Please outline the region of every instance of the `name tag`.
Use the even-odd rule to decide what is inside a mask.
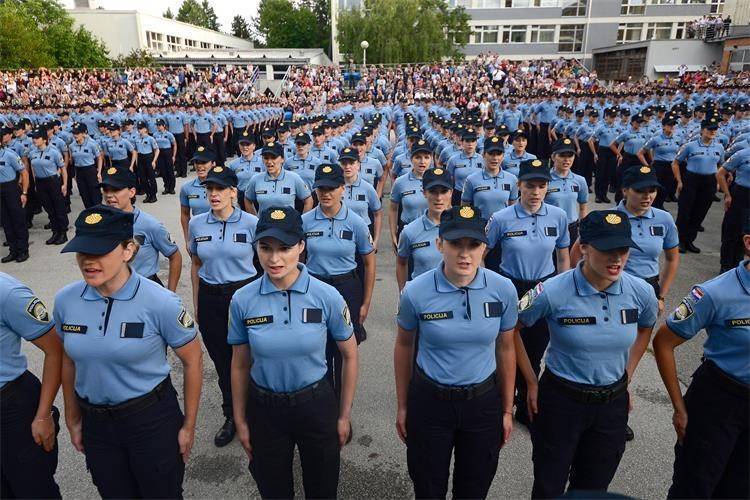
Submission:
[[[637,309],[624,309],[620,311],[622,324],[632,324],[636,323],[638,319],[639,313]]]
[[[243,243],[247,243],[247,234],[243,233],[236,233],[238,234],[234,234],[233,240],[234,242]]]
[[[505,233],[504,236],[509,238],[512,237],[518,237],[527,235],[527,231],[526,230],[523,230],[519,231],[510,231]]]
[[[558,324],[566,326],[573,325],[591,325],[596,324],[596,317],[562,317],[557,319]]]
[[[572,187],[572,191],[574,192],[578,192],[580,191],[580,187],[577,185],[573,185]]]
[[[485,317],[490,318],[501,317],[502,303],[500,302],[484,302],[484,311]]]
[[[560,192],[560,188],[549,188],[548,191],[548,193],[553,193]]]
[[[305,308],[302,312],[302,323],[322,323],[322,309],[314,308]]]
[[[88,327],[85,325],[63,324],[61,326],[62,331],[66,333],[85,334]]]
[[[430,246],[430,242],[428,241],[423,241],[425,242],[420,242],[411,244],[410,247],[413,250]]]
[[[557,227],[551,226],[552,227],[549,226],[544,228],[544,232],[546,236],[553,237],[557,237],[558,235]]]
[[[256,195],[263,194],[267,194],[267,191],[265,190],[256,190],[255,193]]]
[[[191,194],[193,195],[188,195],[187,198],[190,199],[198,199],[199,197],[199,195]]]
[[[503,184],[502,186],[502,190],[509,191],[511,190],[511,184]]]
[[[367,174],[371,174],[373,173],[373,169],[369,168],[365,169],[365,171]]]
[[[420,320],[425,321],[430,321],[452,319],[453,317],[453,311],[446,311],[444,312],[440,312],[424,313],[420,314]]]
[[[122,338],[143,338],[143,334],[145,323],[121,323],[120,336]]]
[[[342,230],[340,233],[340,238],[343,239],[348,240],[352,240],[353,238],[353,232],[348,230]]]
[[[273,323],[273,315],[268,315],[266,316],[262,316],[250,318],[245,318],[244,321],[245,326],[254,326]]]
[[[314,237],[318,237],[323,236],[323,231],[309,231],[311,232],[306,232],[305,235],[307,238]]]
[[[197,243],[208,241],[210,241],[212,240],[212,236],[199,236],[194,238],[194,242]]]
[[[664,227],[662,226],[650,226],[650,232],[652,236],[664,236]]]
[[[282,190],[282,194],[291,194],[291,188],[289,187],[283,187]]]
[[[735,328],[746,327],[750,326],[750,318],[738,318],[726,320],[725,325],[730,328]]]
[[[406,196],[411,195],[416,193],[416,191],[414,190],[410,190],[408,191],[404,191],[402,194],[402,196]]]
[[[476,188],[475,187],[475,192],[486,191],[491,189],[490,186],[480,186]]]

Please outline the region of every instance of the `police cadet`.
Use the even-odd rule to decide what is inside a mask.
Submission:
[[[299,449],[305,496],[309,498],[337,498],[341,448],[351,438],[351,411],[358,374],[358,351],[352,333],[352,325],[347,305],[336,289],[311,276],[299,259],[306,246],[299,213],[286,205],[262,210],[255,238],[259,260],[264,272],[262,278],[240,289],[231,300],[229,342],[232,346],[232,388],[238,437],[250,460],[249,468],[262,498],[294,498],[293,461],[295,446]],[[333,338],[343,359],[343,386],[339,402],[326,377],[326,348],[329,336]]]
[[[709,210],[716,192],[717,181],[716,176],[718,167],[724,160],[724,148],[716,139],[718,127],[718,121],[714,118],[702,120],[701,125],[700,137],[683,145],[672,163],[672,171],[677,183],[676,192],[678,199],[678,212],[676,223],[679,233],[679,253],[700,253],[700,249],[694,245],[698,230]],[[681,161],[686,161],[686,170],[683,177],[679,165]]]
[[[442,211],[437,242],[443,263],[408,282],[400,297],[397,318],[398,331],[394,349],[394,365],[397,399],[397,432],[407,446],[407,463],[416,498],[446,498],[451,458],[454,458],[452,494],[453,498],[485,498],[497,470],[499,450],[509,440],[512,429],[513,388],[516,368],[512,331],[517,318],[516,294],[510,281],[480,266],[487,241],[484,228],[487,222],[474,207],[464,206]],[[415,367],[413,362],[415,347],[417,351]]]
[[[24,207],[28,202],[29,174],[27,169],[18,154],[8,146],[7,140],[12,134],[12,129],[0,126],[0,219],[9,249],[9,254],[0,259],[1,263],[7,263],[12,261],[23,262],[29,258],[29,234]]]
[[[659,330],[653,342],[656,361],[674,409],[672,421],[677,435],[673,478],[668,498],[749,498],[750,494],[748,470],[750,466],[750,428],[750,210],[745,215],[743,244],[746,259],[734,268],[704,283],[694,286]],[[691,383],[683,397],[677,376],[674,349],[697,335],[703,328],[707,331],[702,364],[693,375]]]
[[[675,189],[675,180],[671,166],[676,156],[679,146],[678,140],[674,135],[674,128],[677,122],[676,116],[668,115],[662,119],[662,133],[649,138],[638,154],[639,159],[643,165],[649,164],[646,158],[647,152],[652,159],[650,165],[656,172],[656,176],[661,186],[653,203],[656,208],[663,209],[665,201],[676,201],[674,197]]]
[[[203,183],[214,162],[214,153],[202,146],[198,146],[193,157],[191,159],[196,172],[196,178],[189,182],[185,182],[181,187],[179,196],[181,213],[180,218],[181,225],[186,243],[189,249],[188,226],[191,217],[209,211],[211,207],[208,200],[206,190]]]
[[[717,180],[720,188],[724,194],[724,207],[725,211],[722,223],[720,257],[721,273],[735,267],[742,254],[742,229],[743,215],[746,210],[750,210],[750,147],[736,151],[717,171]],[[733,176],[733,183],[729,184],[729,177]]]
[[[615,171],[614,185],[615,189],[615,202],[619,203],[622,198],[622,194],[621,185],[623,172],[629,168],[645,164],[638,155],[648,138],[646,135],[645,127],[641,127],[645,117],[639,113],[632,115],[630,129],[621,132],[614,140],[610,148],[616,156],[617,162],[617,167]]]
[[[240,155],[235,158],[226,165],[234,171],[238,178],[238,206],[244,207],[244,195],[251,178],[255,175],[266,171],[260,154],[255,154],[255,144],[249,132],[245,131],[236,136],[236,142]]]
[[[114,122],[108,126],[111,133],[111,138],[103,143],[102,149],[109,158],[112,166],[123,168],[129,168],[134,171],[137,159],[137,153],[134,145],[131,141],[120,136],[120,125]]]
[[[606,108],[604,111],[604,123],[600,124],[595,130],[594,137],[597,142],[597,152],[594,156],[596,181],[594,186],[595,198],[596,203],[609,203],[611,202],[607,195],[609,190],[609,186],[614,184],[617,165],[617,154],[610,147],[613,143],[620,133],[615,122],[617,115],[617,110],[612,108]]]
[[[549,346],[545,359],[545,370],[539,382],[520,337],[516,338],[517,359],[528,389],[527,410],[533,422],[532,433],[534,476],[531,498],[559,498],[569,481],[569,490],[606,490],[615,474],[624,450],[629,407],[628,385],[647,346],[657,317],[657,301],[652,288],[642,280],[623,272],[631,247],[637,248],[631,237],[630,221],[620,210],[591,211],[580,223],[580,239],[584,259],[577,267],[539,284],[524,295],[519,302],[519,327],[545,321],[549,329]]]
[[[461,151],[452,156],[446,164],[446,168],[454,179],[453,197],[452,204],[456,206],[460,205],[465,179],[470,175],[480,170],[484,167],[484,159],[476,152],[478,136],[475,129],[471,128],[466,128],[461,135]]]
[[[58,461],[57,433],[59,429],[59,412],[53,403],[61,383],[62,347],[44,303],[26,286],[8,274],[0,273],[0,403],[2,407],[0,414],[0,438],[3,444],[0,448],[0,495],[4,498],[61,498],[60,491],[54,479]],[[42,382],[28,370],[26,357],[21,351],[21,339],[31,342],[44,353]]]
[[[551,180],[548,186],[545,202],[563,209],[567,217],[570,242],[577,240],[579,220],[586,216],[587,212],[588,192],[588,186],[584,177],[571,171],[575,159],[576,149],[572,140],[567,138],[558,141],[551,146],[552,154],[552,167],[550,171]]]
[[[75,223],[76,235],[62,252],[74,252],[83,280],[69,284],[57,293],[54,308],[54,320],[65,351],[62,370],[66,422],[74,448],[86,454],[86,463],[99,494],[104,498],[130,498],[181,497],[185,464],[193,444],[202,380],[202,355],[192,319],[177,295],[133,271],[129,265],[138,249],[133,239],[133,215],[114,208],[99,205],[82,211]],[[167,358],[167,346],[171,347],[181,362],[184,375],[183,391],[185,412],[183,416],[170,376],[170,364]]]
[[[172,134],[175,139],[176,147],[177,148],[175,165],[176,169],[176,175],[179,177],[187,177],[187,171],[186,139],[188,131],[188,122],[185,113],[179,110],[177,103],[173,101],[169,106],[169,112],[165,113],[163,117],[167,124],[167,130]]]
[[[357,151],[360,164],[360,176],[367,182],[371,184],[375,189],[381,199],[385,183],[383,178],[384,172],[383,167],[379,161],[367,154],[367,138],[365,134],[361,132],[356,132],[351,139],[351,144],[350,148]]]
[[[472,205],[479,209],[483,218],[488,219],[493,213],[514,203],[518,198],[517,176],[505,171],[501,168],[504,161],[504,148],[503,141],[498,137],[494,136],[485,139],[483,149],[484,168],[469,175],[465,181],[461,199],[462,205]]]
[[[310,155],[311,145],[310,147],[311,140],[309,135],[305,133],[299,133],[294,138],[295,149],[296,151],[293,156],[286,158],[283,167],[285,169],[294,172],[302,178],[311,190],[314,182],[315,170],[321,164],[321,160]]]
[[[225,421],[214,437],[214,443],[218,448],[231,443],[235,433],[232,409],[231,381],[230,370],[232,351],[227,342],[227,327],[229,304],[234,292],[254,279],[258,275],[253,263],[254,253],[252,245],[258,220],[256,216],[245,212],[233,205],[237,195],[237,176],[229,167],[213,166],[202,183],[205,187],[210,207],[208,212],[196,215],[190,220],[188,232],[189,251],[192,257],[191,276],[194,306],[204,343],[215,367],[222,396],[222,409]]]
[[[535,155],[530,153],[526,150],[528,143],[528,134],[522,130],[516,130],[511,137],[511,149],[504,154],[502,164],[502,169],[507,172],[511,173],[517,177],[519,170],[520,163],[527,160],[538,159]]]
[[[453,185],[453,180],[449,173],[441,168],[434,168],[426,171],[422,179],[422,192],[427,201],[427,208],[422,215],[404,227],[399,236],[397,250],[396,275],[399,291],[403,290],[406,282],[438,266],[441,261],[442,257],[437,245],[441,214],[451,208],[451,193]]]
[[[564,210],[544,202],[551,175],[543,160],[527,160],[521,164],[518,182],[520,197],[518,202],[493,214],[487,225],[488,252],[497,246],[501,247],[502,258],[499,267],[499,273],[513,281],[519,299],[528,291],[555,274],[569,269],[569,238],[567,216]],[[549,335],[546,323],[541,320],[522,329],[521,336],[535,372],[539,373],[542,356],[547,346]],[[523,378],[519,376],[516,380],[518,393],[516,419],[525,425],[529,422],[524,402],[526,392]]]
[[[170,194],[175,194],[175,185],[176,183],[174,167],[177,153],[177,144],[174,135],[166,129],[167,124],[165,120],[160,118],[156,120],[157,130],[154,134],[153,138],[155,139],[159,152],[156,158],[156,172],[163,178],[164,186],[163,195]]]
[[[101,176],[103,164],[103,156],[99,144],[87,135],[87,127],[82,123],[75,123],[72,128],[74,140],[70,143],[69,148],[75,173],[76,184],[85,209],[101,203],[101,193],[97,185]]]
[[[49,217],[52,236],[44,242],[49,245],[59,245],[67,242],[68,217],[64,198],[67,192],[67,172],[64,167],[62,155],[57,148],[48,145],[46,132],[42,129],[35,129],[32,135],[33,144],[28,153],[31,166],[36,183],[36,192],[43,206]]]
[[[206,113],[204,102],[197,102],[196,107],[197,113],[190,118],[191,135],[196,146],[202,146],[208,149],[212,149],[213,136],[217,129],[216,123],[209,114]]]
[[[155,175],[155,171],[160,151],[157,142],[149,133],[148,124],[144,121],[140,121],[138,125],[139,136],[135,145],[137,153],[137,176],[139,183],[141,189],[145,192],[146,196],[142,203],[156,203],[157,186]]]
[[[246,211],[254,215],[270,206],[295,206],[295,201],[299,201],[302,205],[302,211],[307,212],[313,207],[313,201],[310,189],[303,179],[297,173],[283,169],[284,157],[283,147],[279,142],[272,141],[265,144],[261,152],[266,171],[253,176],[247,186],[244,203]]]
[[[314,185],[319,203],[317,207],[301,216],[306,240],[306,265],[310,274],[336,288],[346,300],[349,309],[356,339],[358,344],[367,339],[364,324],[370,310],[376,273],[375,249],[366,222],[343,202],[344,188],[343,170],[336,164],[323,164],[318,167]],[[329,378],[337,395],[341,393],[341,356],[330,338],[328,352]],[[358,253],[363,261],[362,269],[358,273],[356,257]]]
[[[422,187],[422,179],[425,172],[430,166],[432,161],[432,149],[427,141],[419,138],[411,147],[411,168],[395,180],[391,189],[391,201],[389,207],[389,229],[394,252],[397,248],[399,235],[405,225],[420,217],[427,207],[427,201],[421,193]]]
[[[343,148],[339,157],[340,164],[343,172],[345,184],[344,202],[358,215],[363,219],[368,226],[375,246],[379,240],[382,226],[382,206],[381,201],[372,185],[362,180],[359,170],[360,166],[357,152],[349,148]]]
[[[182,268],[182,256],[177,246],[172,240],[164,225],[151,215],[132,205],[135,198],[135,175],[128,170],[115,167],[110,167],[103,172],[101,185],[105,204],[112,207],[134,214],[134,238],[138,245],[138,251],[131,264],[133,270],[159,284],[163,285],[157,274],[159,269],[159,254],[164,255],[169,260],[168,289],[175,292],[178,284]]]

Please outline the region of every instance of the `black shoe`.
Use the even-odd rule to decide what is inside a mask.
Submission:
[[[24,252],[19,252],[16,258],[16,262],[20,263],[24,262],[29,259],[29,255],[28,251],[22,251]]]
[[[698,254],[702,251],[691,242],[685,244],[685,247],[687,251]]]
[[[596,204],[597,203],[604,203],[604,202],[601,198],[597,197],[595,199]]]
[[[679,245],[678,250],[680,254],[685,254],[687,251],[685,244],[681,243],[679,243]]]
[[[215,446],[220,447],[226,446],[228,444],[232,441],[235,435],[236,430],[233,418],[227,416],[225,422],[216,434],[214,438],[214,442]]]
[[[611,203],[611,201],[606,195],[602,198],[604,203],[609,203],[607,204]]]
[[[46,223],[48,224],[45,224],[43,228],[46,230],[50,230],[51,228],[51,223]]]
[[[626,442],[631,441],[634,439],[634,433],[632,429],[629,425],[626,425],[626,431],[625,438]]]
[[[15,252],[11,252],[6,256],[1,259],[0,260],[1,263],[7,263],[13,261],[17,259],[19,254]]]
[[[160,193],[163,195],[171,194],[170,193],[170,191],[168,190],[164,190]]]
[[[700,225],[699,224],[697,231],[700,232],[705,232],[705,230],[704,226]]]
[[[58,234],[57,232],[53,232],[52,236],[48,239],[45,242],[46,245],[53,245],[57,238],[58,238]]]

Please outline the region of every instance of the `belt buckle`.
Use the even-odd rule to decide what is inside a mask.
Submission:
[[[466,391],[464,388],[460,387],[450,387],[448,392],[449,400],[461,400],[465,399],[465,395]]]
[[[296,404],[296,395],[293,393],[288,393],[285,398],[289,406],[295,406]]]
[[[589,398],[590,402],[601,404],[606,403],[609,401],[611,394],[611,390],[604,390],[600,391],[589,391]]]

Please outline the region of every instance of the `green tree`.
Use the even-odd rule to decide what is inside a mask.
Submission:
[[[154,58],[148,50],[142,49],[132,49],[128,55],[121,55],[112,61],[113,66],[118,68],[133,67],[148,67],[154,65]]]
[[[265,46],[272,48],[280,47],[297,48],[312,48],[320,47],[316,16],[310,7],[304,3],[296,5],[289,0],[261,0],[257,16],[253,21],[254,36]]]
[[[174,19],[174,15],[171,10],[172,9],[168,7],[166,11],[163,13],[162,17],[169,19]]]
[[[470,18],[463,7],[450,8],[445,0],[365,0],[363,9],[352,9],[343,11],[338,18],[338,41],[341,53],[350,54],[356,61],[361,62],[363,53],[360,44],[362,40],[368,40],[367,59],[369,63],[410,63],[438,61],[446,58],[459,59],[463,57],[459,49],[466,44],[470,30],[468,22]]]
[[[196,0],[183,0],[177,13],[176,20],[217,31],[219,31],[220,27],[217,16],[213,8],[207,0],[202,0],[201,4]]]
[[[2,2],[0,6],[0,68],[9,69],[28,67],[49,67],[55,64],[54,58],[47,51],[44,35],[31,17],[16,5],[9,2]]]
[[[251,39],[250,27],[248,23],[245,18],[240,15],[235,15],[232,20],[231,29],[231,33],[233,36],[245,39]]]

